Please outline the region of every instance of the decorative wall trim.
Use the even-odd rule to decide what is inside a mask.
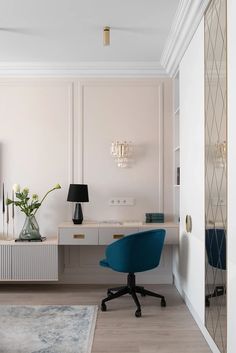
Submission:
[[[165,47],[163,51],[160,63],[162,67],[164,67],[167,74],[173,76],[176,71],[184,53],[188,46],[203,16],[207,6],[210,0],[181,0],[180,4],[173,22],[168,39],[167,39]]]
[[[41,87],[45,88],[50,87],[54,88],[61,87],[65,90],[65,96],[67,107],[65,116],[65,120],[67,128],[65,132],[65,136],[67,137],[67,141],[66,146],[68,151],[67,155],[65,171],[66,183],[68,184],[73,183],[75,178],[75,174],[77,171],[74,162],[76,159],[75,152],[76,154],[76,142],[78,131],[76,128],[78,126],[77,101],[76,97],[77,83],[75,80],[68,78],[58,78],[24,77],[0,77],[0,87],[7,87],[5,88],[14,87]],[[72,204],[67,206],[70,207],[71,211],[70,213],[72,214],[73,206]],[[18,217],[16,217],[16,221],[15,225],[17,229],[18,223]],[[0,262],[0,279],[1,277],[1,260]],[[1,257],[1,251],[0,253],[0,259]]]
[[[159,165],[159,172],[158,170],[159,176],[159,184],[158,186],[159,188],[157,197],[159,206],[163,213],[164,211],[164,143],[163,139],[164,133],[164,92],[163,83],[161,83],[158,87],[159,112],[159,117],[158,124],[159,122],[158,130],[157,134],[158,134],[159,147],[158,149],[159,157],[158,155]]]
[[[164,146],[164,142],[163,138],[164,134],[164,83],[155,79],[144,78],[140,80],[137,77],[137,80],[133,78],[125,80],[126,79],[116,80],[115,81],[111,78],[109,79],[104,78],[104,80],[100,79],[89,79],[79,80],[78,87],[78,97],[80,108],[79,107],[78,118],[79,132],[77,148],[78,158],[77,175],[75,169],[75,174],[77,177],[78,182],[84,182],[84,90],[86,87],[107,86],[136,86],[137,84],[142,87],[143,86],[152,86],[156,87],[157,91],[157,98],[159,103],[158,120],[158,129],[157,134],[159,143],[158,150],[158,158],[159,163],[158,174],[159,179],[157,199],[157,203],[160,209],[160,212],[164,212]]]
[[[10,62],[0,62],[0,76],[3,77],[35,76],[46,77],[88,77],[166,77],[166,71],[159,62],[89,62],[67,63],[54,62],[50,63],[36,62],[18,62],[14,63]]]
[[[69,145],[68,166],[68,179],[69,183],[73,183],[74,181],[74,152],[75,146],[74,139],[75,141],[74,134],[75,117],[74,90],[74,82],[70,82],[68,86],[68,100],[70,103],[68,106],[68,137]]]

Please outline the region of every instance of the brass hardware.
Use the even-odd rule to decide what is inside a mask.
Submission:
[[[104,46],[109,46],[110,44],[110,28],[111,27],[107,26],[105,28],[104,26],[103,33],[103,42]]]
[[[190,215],[186,215],[185,223],[186,229],[187,232],[190,233],[192,232],[192,219]]]
[[[85,235],[83,234],[74,234],[73,237],[75,239],[84,239],[85,237]]]
[[[120,239],[124,237],[124,234],[113,234],[113,239]]]

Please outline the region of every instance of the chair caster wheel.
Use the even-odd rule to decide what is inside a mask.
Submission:
[[[135,313],[136,318],[137,317],[141,317],[141,309],[137,309]]]
[[[106,305],[107,304],[103,303],[101,305],[101,311],[105,312],[107,309]]]
[[[107,290],[107,296],[108,296],[113,294],[111,290]]]
[[[145,293],[141,293],[141,297],[145,297],[147,295]]]
[[[166,302],[164,298],[162,298],[161,301],[161,307],[166,307]]]

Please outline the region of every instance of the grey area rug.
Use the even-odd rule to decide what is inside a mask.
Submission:
[[[31,306],[9,305],[0,305],[0,353],[91,353],[92,344],[96,321],[97,313],[97,306],[73,306],[57,305]]]

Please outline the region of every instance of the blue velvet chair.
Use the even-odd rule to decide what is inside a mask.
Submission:
[[[225,230],[222,228],[214,228],[210,229],[206,229],[205,238],[205,244],[208,261],[209,264],[213,267],[220,270],[226,270],[226,241]],[[216,285],[213,292],[206,295],[205,298],[205,304],[208,308],[210,305],[210,299],[216,297],[223,295],[227,292],[224,285]]]
[[[165,234],[165,230],[161,229],[157,230],[150,230],[129,235],[109,245],[106,249],[106,258],[100,261],[100,265],[111,269],[118,272],[127,273],[127,285],[123,287],[109,288],[107,291],[107,297],[101,301],[101,310],[106,312],[106,302],[117,298],[126,294],[130,294],[132,297],[137,307],[135,314],[136,318],[141,316],[141,306],[138,299],[137,292],[143,296],[147,295],[159,298],[161,299],[161,306],[166,307],[166,302],[164,296],[147,290],[141,286],[136,286],[135,277],[135,272],[141,272],[153,269],[159,265],[161,255],[164,243]]]

